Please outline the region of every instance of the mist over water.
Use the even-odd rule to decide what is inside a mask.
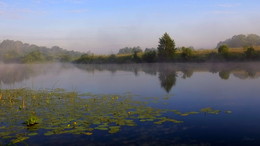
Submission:
[[[39,89],[64,88],[68,90],[78,90],[82,92],[86,91],[89,92],[123,92],[141,90],[146,90],[150,88],[154,88],[158,91],[163,92],[162,88],[167,92],[171,92],[171,89],[181,81],[186,81],[197,79],[200,84],[208,79],[202,79],[199,81],[195,75],[202,76],[203,73],[206,76],[210,76],[220,81],[225,80],[251,80],[255,79],[256,81],[260,76],[260,70],[259,63],[227,63],[223,64],[219,63],[205,63],[199,64],[195,63],[185,64],[180,63],[174,64],[138,64],[118,65],[114,64],[94,65],[84,65],[62,64],[57,63],[55,64],[0,64],[0,72],[1,88],[28,88]],[[113,87],[108,85],[113,84]]]

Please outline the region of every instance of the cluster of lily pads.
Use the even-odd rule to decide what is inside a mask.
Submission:
[[[0,138],[1,136],[0,144],[13,143],[18,143],[28,139],[33,136],[43,134],[38,131],[44,129],[44,135],[47,136],[55,134],[76,134],[93,135],[96,130],[104,130],[111,134],[119,132],[123,126],[136,126],[140,122],[152,122],[155,124],[162,124],[165,122],[180,123],[184,122],[167,117],[165,114],[170,112],[180,116],[185,116],[202,113],[217,114],[221,111],[210,108],[201,109],[200,112],[192,112],[182,113],[176,110],[172,110],[160,109],[149,106],[147,102],[136,100],[130,94],[120,95],[104,95],[84,94],[80,94],[76,92],[68,92],[62,89],[46,90],[14,89],[0,89]],[[226,111],[227,113],[231,113],[231,111]]]

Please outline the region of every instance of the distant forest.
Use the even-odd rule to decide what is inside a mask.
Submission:
[[[5,40],[0,43],[0,62],[9,63],[32,63],[53,62],[70,62],[80,57],[83,53],[75,51],[69,51],[61,48],[57,46],[53,46],[52,48],[42,47],[36,45],[32,45],[18,41],[9,40]]]
[[[259,36],[255,34],[251,34],[247,35],[239,34],[241,35],[236,35],[231,38],[228,39],[224,41],[222,41],[218,43],[216,48],[218,48],[222,45],[226,45],[231,48],[248,47],[256,46],[260,46],[260,36]]]
[[[0,62],[7,63],[34,63],[57,62],[68,62],[82,64],[91,64],[114,63],[142,63],[165,62],[214,62],[237,61],[260,61],[260,36],[254,34],[244,35],[242,34],[233,36],[233,37],[225,40],[218,43],[215,49],[203,49],[197,50],[191,47],[175,47],[175,43],[173,39],[166,33],[159,39],[159,43],[157,48],[147,48],[143,50],[140,46],[132,47],[127,47],[120,49],[117,54],[103,55],[96,55],[90,52],[86,53],[75,51],[69,51],[56,46],[50,48],[33,45],[21,42],[22,41],[5,40],[0,43]]]

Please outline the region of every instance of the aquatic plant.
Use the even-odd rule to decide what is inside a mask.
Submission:
[[[215,110],[210,107],[206,107],[208,108],[203,108],[199,111],[206,113],[211,114],[218,114],[222,111],[218,110]]]
[[[151,106],[148,104],[154,99],[146,100],[147,102],[134,99],[132,94],[114,95],[104,95],[106,94],[97,95],[88,93],[84,94],[80,94],[75,92],[68,92],[62,89],[46,90],[14,89],[5,89],[7,90],[0,89],[0,122],[2,126],[0,128],[0,138],[1,136],[0,144],[19,143],[39,134],[39,130],[44,131],[44,135],[48,136],[56,134],[80,134],[89,136],[94,135],[97,130],[107,131],[108,133],[113,134],[119,132],[124,126],[136,126],[141,122],[150,122],[156,124],[162,124],[165,122],[176,124],[184,122],[173,118],[174,114],[180,116],[187,116],[193,114],[197,114],[200,112],[190,112],[182,113],[177,110],[158,109]],[[210,108],[201,109],[201,112],[214,113],[219,113],[218,110],[214,110]],[[172,116],[165,116],[170,113]],[[158,100],[157,98],[153,100]]]
[[[29,117],[30,118],[26,120],[25,123],[27,126],[32,126],[36,124],[38,124],[39,120],[36,116],[33,115]]]

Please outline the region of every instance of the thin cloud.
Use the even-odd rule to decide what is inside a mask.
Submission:
[[[230,4],[224,3],[226,4],[219,4],[216,6],[224,8],[231,8],[238,7],[242,4],[238,3],[232,3],[234,4],[228,3]]]
[[[41,3],[43,1],[41,0],[32,0],[32,2],[37,3]]]
[[[0,8],[7,7],[7,3],[0,1]]]
[[[237,14],[237,12],[233,11],[219,10],[215,10],[217,11],[212,11],[213,14]]]
[[[27,17],[27,16],[36,15],[37,15],[37,16],[46,14],[46,12],[45,11],[41,11],[29,9],[13,9],[9,10],[5,9],[6,10],[0,10],[0,16],[1,16],[8,19],[23,19]]]
[[[71,3],[80,4],[86,1],[84,0],[31,0],[32,2],[37,3],[47,3],[54,4],[65,3],[63,2],[67,3]]]
[[[66,2],[75,3],[80,4],[86,1],[87,0],[63,0]]]
[[[70,10],[67,12],[72,13],[79,13],[77,14],[81,13],[85,13],[89,10],[85,9],[73,9],[75,10]]]

